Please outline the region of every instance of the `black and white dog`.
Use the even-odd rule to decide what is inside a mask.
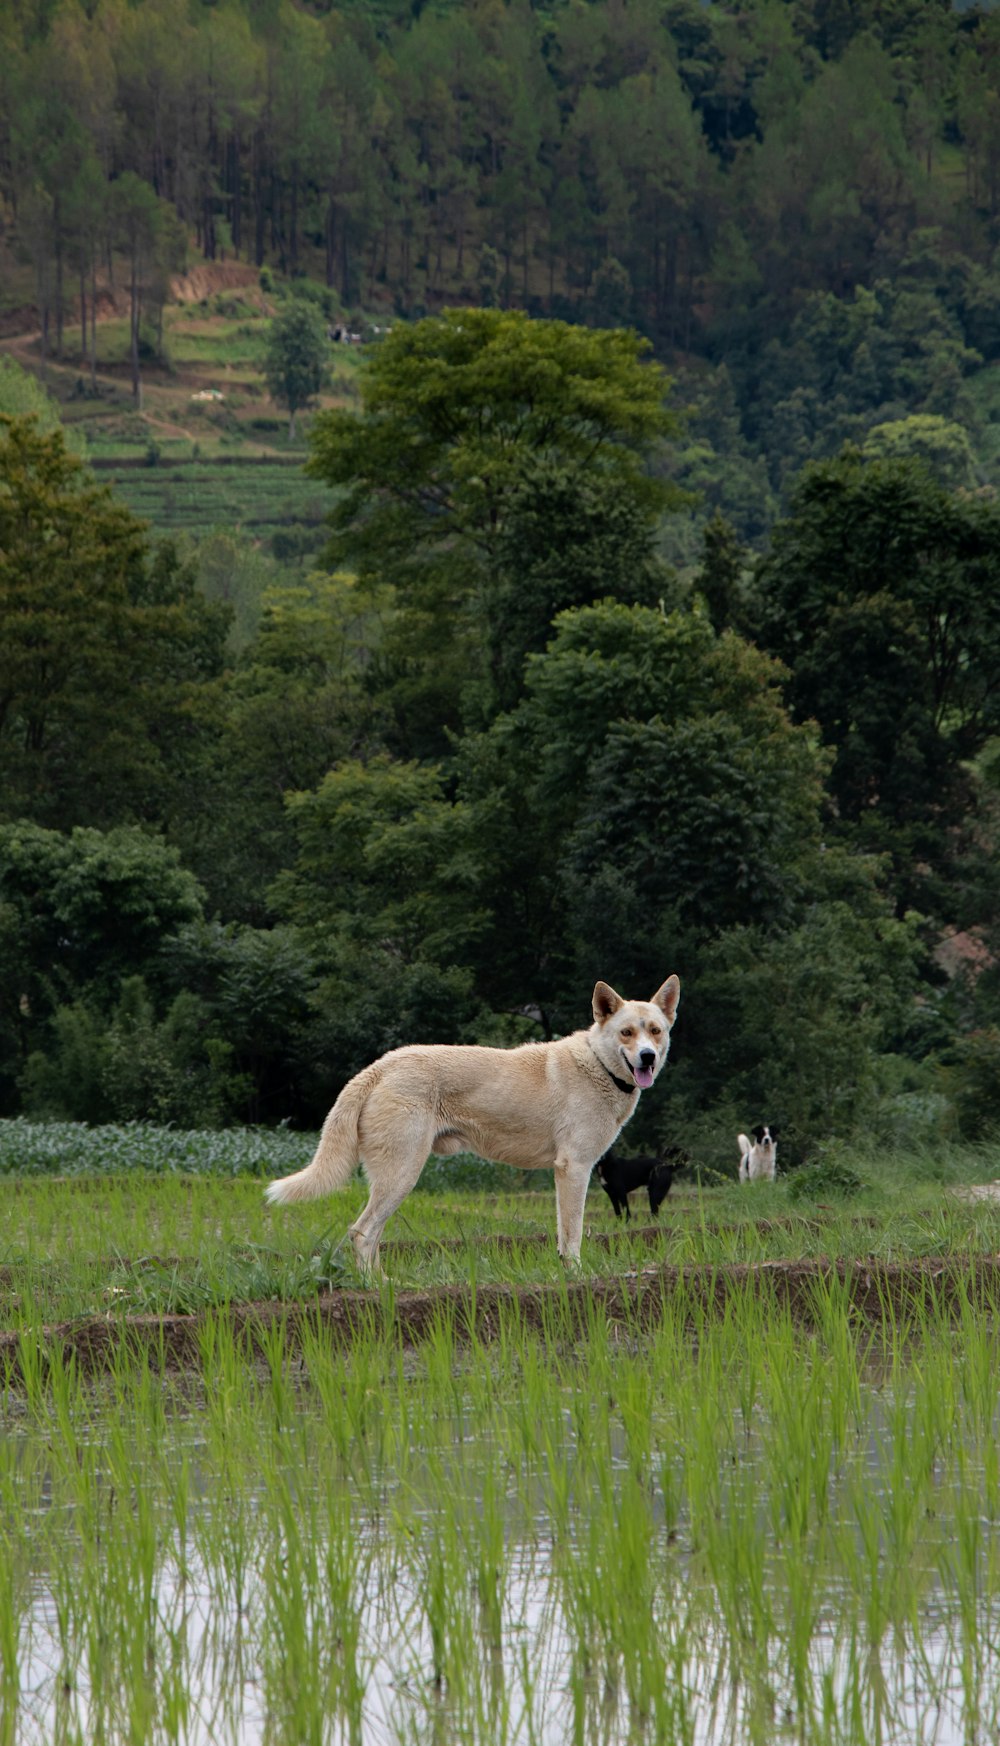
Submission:
[[[742,1133],[738,1134],[737,1141],[741,1155],[739,1170],[739,1180],[743,1182],[763,1180],[774,1180],[776,1172],[777,1130],[763,1125],[754,1127],[752,1140]]]
[[[669,1146],[658,1156],[621,1157],[610,1151],[593,1167],[593,1177],[604,1188],[612,1203],[616,1216],[621,1218],[623,1210],[626,1223],[630,1217],[628,1195],[635,1189],[647,1187],[651,1217],[655,1217],[662,1202],[669,1192],[675,1175],[682,1169],[689,1158],[681,1146]]]

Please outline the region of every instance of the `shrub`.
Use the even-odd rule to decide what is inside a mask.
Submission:
[[[860,1192],[866,1185],[854,1171],[834,1157],[801,1168],[794,1173],[790,1180],[788,1192],[790,1201],[796,1202],[824,1197],[850,1197]]]
[[[952,1055],[952,1064],[948,1070],[948,1085],[962,1138],[974,1140],[984,1138],[1000,1130],[1000,1027],[990,1026],[971,1033],[956,1045]]]

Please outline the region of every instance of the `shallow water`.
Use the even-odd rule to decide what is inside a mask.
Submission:
[[[323,1467],[324,1429],[304,1402],[282,1441],[269,1430],[265,1485],[243,1450],[231,1473],[196,1409],[171,1419],[160,1459],[186,1482],[157,1506],[158,1487],[104,1490],[100,1419],[80,1442],[98,1466],[84,1505],[64,1472],[52,1474],[41,1433],[23,1426],[5,1481],[8,1512],[23,1506],[0,1622],[8,1646],[0,1659],[0,1739],[14,1743],[175,1741],[200,1746],[265,1746],[302,1741],[352,1746],[401,1741],[522,1746],[658,1741],[720,1746],[785,1739],[834,1746],[975,1746],[1000,1735],[1000,1598],[992,1516],[973,1509],[978,1474],[936,1456],[918,1485],[927,1528],[911,1525],[905,1559],[890,1555],[893,1395],[866,1385],[850,1457],[835,1472],[827,1538],[803,1536],[800,1549],[774,1541],[775,1496],[790,1479],[752,1438],[720,1490],[723,1515],[718,1543],[693,1519],[681,1467],[668,1450],[659,1480],[637,1490],[622,1437],[609,1450],[610,1484],[599,1498],[600,1475],[580,1464],[579,1414],[560,1411],[561,1438],[527,1476],[467,1425],[440,1422],[426,1450],[413,1450],[402,1486],[392,1472],[335,1478]],[[490,1494],[500,1513],[500,1541],[476,1540],[477,1500]],[[557,1527],[550,1499],[565,1480],[569,1503]],[[619,1548],[639,1587],[622,1588]],[[616,1609],[636,1603],[623,1627]]]
[[[901,1746],[961,1746],[997,1740],[1000,1696],[995,1694],[971,1719],[966,1700],[966,1644],[943,1592],[922,1609],[918,1631],[899,1633],[875,1652],[843,1631],[834,1607],[816,1622],[807,1662],[814,1721],[800,1723],[800,1693],[782,1654],[780,1637],[756,1647],[769,1672],[764,1682],[739,1676],[723,1629],[690,1629],[682,1600],[654,1623],[665,1671],[664,1687],[645,1718],[630,1700],[625,1680],[606,1671],[573,1679],[573,1641],[554,1596],[544,1554],[523,1548],[512,1557],[499,1652],[483,1640],[480,1690],[457,1704],[429,1683],[433,1642],[414,1586],[399,1584],[391,1606],[361,1601],[361,1654],[364,1694],[359,1723],[331,1714],[317,1720],[316,1739],[333,1743],[498,1740],[559,1746],[575,1738],[606,1742],[666,1737],[704,1746],[772,1738],[899,1742]],[[196,1558],[182,1571],[166,1558],[157,1571],[156,1595],[159,1668],[149,1670],[148,1696],[93,1692],[84,1651],[67,1690],[53,1595],[41,1588],[22,1621],[17,1740],[32,1745],[66,1740],[179,1740],[194,1746],[256,1746],[285,1737],[261,1676],[260,1622],[268,1609],[254,1584],[249,1592],[249,1618],[219,1617],[218,1590]],[[996,1644],[1000,1615],[995,1602],[984,1611],[981,1626]]]

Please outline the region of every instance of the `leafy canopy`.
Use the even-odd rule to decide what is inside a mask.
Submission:
[[[792,670],[788,695],[799,719],[815,716],[836,756],[830,783],[842,818],[870,820],[875,829],[923,823],[925,841],[912,847],[928,857],[942,848],[941,822],[962,815],[967,797],[961,769],[1000,727],[1000,514],[994,504],[943,487],[917,459],[868,459],[848,449],[837,461],[812,465],[801,477],[788,519],[775,529],[772,550],[758,576],[763,591],[759,636]]]
[[[322,318],[317,309],[305,300],[296,297],[274,319],[268,336],[265,367],[269,390],[275,400],[288,408],[290,416],[290,432],[293,436],[296,413],[312,405],[327,379],[329,344]]]
[[[0,817],[31,816],[49,825],[100,824],[161,814],[198,732],[193,695],[220,667],[228,611],[204,601],[168,546],[150,555],[144,525],[111,497],[67,451],[60,430],[44,435],[32,419],[0,419]]]
[[[663,404],[670,384],[660,366],[646,360],[649,344],[630,331],[591,331],[556,321],[534,321],[520,311],[457,309],[390,332],[367,363],[362,382],[363,412],[331,409],[315,420],[310,472],[346,492],[333,517],[337,550],[365,566],[457,546],[478,560],[492,555],[513,495],[534,459],[559,460],[578,474],[608,473],[649,506],[666,506],[671,488],[646,476],[645,458],[651,446],[674,430],[676,422]]]

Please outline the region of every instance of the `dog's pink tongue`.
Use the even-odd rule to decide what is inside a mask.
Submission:
[[[651,1069],[647,1067],[640,1066],[634,1069],[634,1076],[636,1084],[640,1089],[648,1089],[653,1083],[653,1073]]]

